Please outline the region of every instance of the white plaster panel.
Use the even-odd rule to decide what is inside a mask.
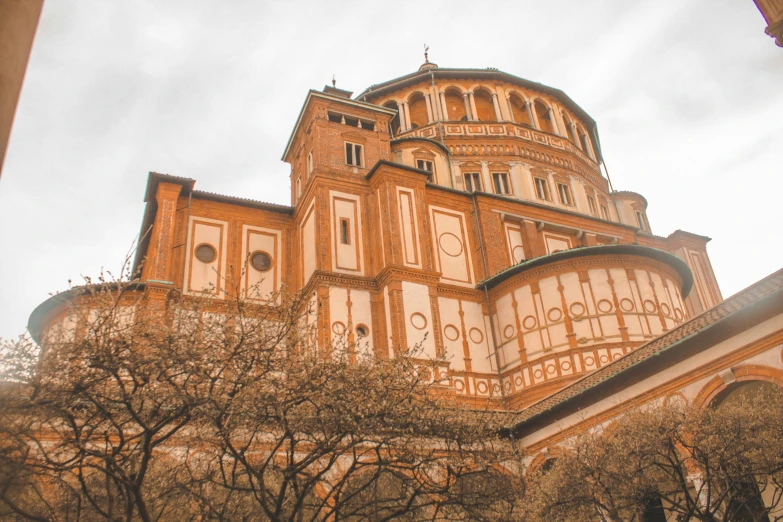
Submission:
[[[338,287],[329,287],[329,303],[330,337],[335,348],[344,348],[347,341],[348,323],[347,289]]]
[[[436,357],[434,338],[432,331],[432,324],[431,309],[429,297],[429,289],[427,286],[406,281],[402,281],[402,285],[403,307],[405,316],[406,338],[410,346],[421,343],[422,351],[422,356],[434,358]],[[421,324],[413,316],[417,314],[424,317],[424,325],[421,329],[417,325]]]
[[[481,305],[482,304],[468,301],[463,301],[462,306],[464,314],[465,327],[468,340],[473,371],[487,373],[492,372],[492,366],[490,360],[490,356],[491,334],[486,331],[484,324],[484,316]]]
[[[419,231],[418,222],[416,216],[416,210],[415,195],[413,191],[398,187],[397,192],[399,207],[399,229],[402,235],[401,240],[403,248],[403,260],[405,265],[416,268],[422,268],[421,257],[419,250]]]
[[[330,208],[332,225],[333,271],[343,273],[362,273],[362,228],[360,196],[330,190]],[[348,220],[348,244],[343,243],[341,235],[342,220]]]
[[[303,283],[306,284],[317,267],[316,258],[315,224],[316,216],[314,206],[311,206],[307,212],[302,227],[302,240],[301,249],[303,261]]]
[[[462,286],[473,286],[473,274],[471,254],[464,214],[440,207],[430,206],[436,265],[436,269],[442,273],[441,279],[445,282]]]
[[[373,323],[372,318],[372,312],[370,292],[356,289],[351,289],[350,293],[351,309],[351,326],[356,337],[357,347],[368,354],[373,354],[372,335],[373,337],[372,327]],[[369,335],[365,338],[359,338],[356,329],[360,325],[364,325]]]
[[[506,222],[504,226],[508,248],[508,252],[510,264],[517,264],[525,259],[523,244],[521,227],[518,225]]]
[[[186,256],[186,293],[194,294],[211,293],[221,298],[224,294],[224,283],[223,278],[225,273],[227,250],[228,222],[196,216],[191,216],[189,222],[189,231],[187,245],[188,256]],[[205,263],[195,258],[195,249],[202,244],[207,244],[214,248],[216,255],[212,262]]]
[[[386,324],[387,339],[389,356],[390,358],[394,356],[392,340],[391,333],[391,318],[388,286],[384,286],[383,290],[384,294],[384,312]]]
[[[459,304],[458,300],[440,297],[438,299],[438,306],[440,315],[441,335],[442,336],[446,359],[450,362],[451,369],[458,371],[465,371],[465,366],[463,344],[460,321],[459,323]]]
[[[281,268],[284,262],[280,246],[281,231],[272,229],[243,225],[242,258],[245,263],[241,286],[244,296],[249,299],[267,300],[273,294],[279,290],[281,282]],[[272,261],[271,268],[264,273],[253,267],[250,261],[252,255],[258,251],[266,253]]]

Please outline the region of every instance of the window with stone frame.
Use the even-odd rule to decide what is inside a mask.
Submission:
[[[558,193],[560,202],[564,205],[569,206],[574,206],[574,201],[570,185],[562,183],[557,183]]]
[[[469,172],[463,174],[465,189],[468,192],[474,192],[481,191],[480,174],[475,172]]]
[[[533,177],[534,181],[536,193],[537,198],[548,201],[552,201],[548,180],[545,178],[537,177]]]
[[[495,194],[506,195],[511,195],[511,187],[509,179],[509,174],[505,172],[493,172],[492,175],[493,186]]]
[[[592,195],[587,195],[588,208],[591,215],[598,217],[598,211],[595,199]]]
[[[649,221],[648,223],[647,217],[645,213],[637,210],[635,212],[639,228],[644,231],[650,232]]]
[[[363,167],[363,146],[359,144],[349,142],[345,142],[345,160],[346,164],[359,167]]]
[[[418,169],[427,171],[431,173],[434,172],[434,166],[432,161],[423,159],[417,159],[416,161],[416,165]]]

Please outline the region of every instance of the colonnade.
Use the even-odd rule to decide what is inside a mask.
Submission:
[[[569,140],[579,149],[586,153],[591,159],[596,160],[592,141],[588,133],[582,129],[564,113],[558,113],[550,103],[538,98],[528,98],[515,91],[501,93],[505,103],[501,104],[499,93],[485,88],[480,89],[491,96],[492,108],[494,112],[494,120],[489,121],[518,123],[510,98],[515,95],[523,101],[528,121],[538,130],[547,131],[542,125],[536,106],[536,102],[545,108],[543,116],[549,120],[554,134]],[[446,92],[449,88],[439,89],[435,86],[429,86],[426,91],[417,91],[403,101],[393,101],[397,106],[401,132],[405,133],[416,128],[411,120],[410,108],[411,102],[415,103],[419,99],[413,99],[418,93],[423,98],[429,124],[456,120],[449,115],[446,100]],[[480,121],[475,98],[476,89],[461,92],[467,121]]]

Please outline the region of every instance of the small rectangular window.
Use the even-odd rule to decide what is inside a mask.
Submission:
[[[601,211],[601,217],[606,220],[610,220],[609,211],[607,206],[603,204],[600,205]]]
[[[589,211],[591,215],[596,216],[598,215],[597,210],[595,199],[591,196],[587,194],[587,199],[588,203]]]
[[[309,175],[313,170],[313,157],[312,152],[310,152],[307,157],[307,174]]]
[[[496,194],[507,195],[511,193],[509,181],[507,173],[492,173],[494,188]]]
[[[534,177],[536,193],[537,198],[540,199],[550,201],[552,200],[547,180],[543,178]]]
[[[560,201],[563,205],[572,206],[574,205],[570,186],[562,183],[558,183],[558,192]]]
[[[349,231],[350,225],[349,219],[344,218],[340,220],[340,235],[341,243],[346,245],[350,245],[350,235]]]
[[[345,142],[345,148],[346,164],[361,167],[363,164],[363,146],[361,145],[348,142]]]
[[[432,173],[433,171],[433,162],[431,161],[418,159],[417,162],[417,168],[422,169],[420,170],[425,170]]]
[[[639,226],[640,229],[647,232],[650,232],[649,224],[647,220],[646,216],[643,212],[637,211],[636,210],[636,215]]]
[[[481,191],[481,186],[479,173],[464,173],[465,190],[468,192],[472,192]]]
[[[297,178],[296,183],[296,199],[298,200],[301,196],[301,179],[299,178]]]

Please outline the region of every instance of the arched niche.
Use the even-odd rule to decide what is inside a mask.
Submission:
[[[528,111],[527,103],[521,96],[516,93],[512,93],[509,97],[509,101],[512,118],[515,123],[530,127],[534,126],[530,119],[530,115]]]
[[[392,135],[396,135],[400,134],[402,130],[401,126],[400,113],[400,108],[396,101],[390,100],[383,104],[384,107],[397,111],[397,113],[391,121],[390,123],[390,127]]]
[[[572,120],[566,113],[562,113],[563,121],[565,125],[568,138],[573,143],[579,146],[580,144],[575,133],[575,128]]]
[[[467,116],[462,92],[457,87],[451,87],[446,89],[444,96],[446,104],[446,112],[447,110],[448,121],[467,121]]]
[[[491,94],[484,89],[476,89],[473,94],[477,115],[477,119],[480,121],[497,121],[497,118],[492,100]]]
[[[423,94],[417,91],[410,95],[408,99],[408,108],[410,117],[411,129],[414,129],[428,125],[430,123],[425,99]]]
[[[539,123],[539,127],[542,131],[554,134],[555,133],[554,124],[551,118],[551,112],[545,104],[539,100],[534,101],[534,109]]]

